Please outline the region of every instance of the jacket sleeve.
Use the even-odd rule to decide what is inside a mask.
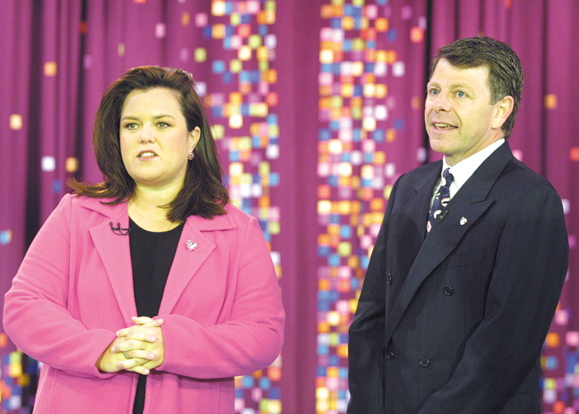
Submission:
[[[515,394],[537,361],[557,305],[566,274],[568,263],[568,242],[561,200],[552,187],[542,186],[525,193],[506,221],[498,246],[495,264],[487,294],[484,318],[466,343],[464,352],[450,380],[427,398],[418,413],[423,414],[433,414],[457,412],[457,406],[462,414],[492,414],[500,412],[509,399]]]
[[[176,314],[158,315],[165,321],[162,327],[165,349],[164,363],[157,370],[200,379],[223,378],[252,373],[267,366],[275,360],[279,353],[283,344],[283,334],[285,314],[281,300],[280,290],[270,254],[256,219],[251,218],[242,241],[243,245],[237,274],[234,278],[236,284],[233,304],[228,319],[223,323],[207,326],[185,316]]]
[[[354,320],[349,329],[348,359],[349,363],[348,377],[350,396],[350,401],[348,407],[348,414],[381,414],[385,413],[384,404],[384,355],[386,284],[385,276],[386,270],[386,245],[389,220],[394,203],[398,180],[392,190],[381,228],[374,247],[360,296]]]
[[[14,343],[24,352],[33,358],[53,367],[77,376],[107,378],[114,374],[100,373],[94,365],[102,353],[115,338],[115,332],[104,329],[88,329],[67,310],[67,302],[69,289],[70,245],[71,235],[70,220],[73,195],[65,195],[40,230],[29,248],[5,298],[3,320],[5,330]]]

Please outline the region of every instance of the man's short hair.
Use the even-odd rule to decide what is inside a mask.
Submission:
[[[522,67],[518,56],[507,43],[488,37],[473,37],[460,39],[440,49],[432,62],[431,71],[431,77],[440,59],[445,59],[453,66],[459,68],[473,68],[483,66],[489,67],[489,89],[491,93],[491,104],[494,104],[506,96],[511,96],[514,100],[513,111],[501,127],[506,139],[511,135],[521,98],[524,81]]]

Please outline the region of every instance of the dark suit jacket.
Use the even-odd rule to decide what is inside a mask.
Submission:
[[[350,328],[349,356],[350,414],[540,414],[540,352],[558,301],[568,266],[568,242],[561,200],[550,183],[514,158],[506,142],[486,159],[452,199],[445,217],[428,235],[425,230],[431,197],[441,171],[441,161],[418,168],[400,177],[393,189],[367,272],[354,321]]]

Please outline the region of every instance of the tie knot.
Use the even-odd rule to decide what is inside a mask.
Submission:
[[[446,168],[443,172],[443,176],[444,182],[440,183],[443,185],[448,187],[452,182],[454,180],[454,176],[453,175],[450,171],[450,168]]]

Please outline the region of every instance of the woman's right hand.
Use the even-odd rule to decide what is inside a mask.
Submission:
[[[128,360],[125,357],[123,352],[118,351],[113,347],[125,341],[123,340],[125,339],[117,337],[107,348],[101,355],[96,364],[97,369],[102,372],[112,373],[120,371],[119,362]],[[147,369],[141,366],[149,360],[135,358],[134,360],[138,365],[132,370],[146,376],[150,371]]]
[[[116,349],[116,346],[126,341],[125,336],[118,336],[107,348],[101,355],[97,361],[96,366],[99,371],[110,373],[118,372],[123,369],[123,365],[119,363],[127,360],[124,352]],[[130,371],[136,372],[143,375],[149,374],[150,370],[144,367],[143,365],[151,361],[149,359],[135,358],[128,358],[134,363]],[[141,321],[142,326],[151,326],[160,327],[164,321],[160,320],[154,320],[146,317],[147,321]]]

